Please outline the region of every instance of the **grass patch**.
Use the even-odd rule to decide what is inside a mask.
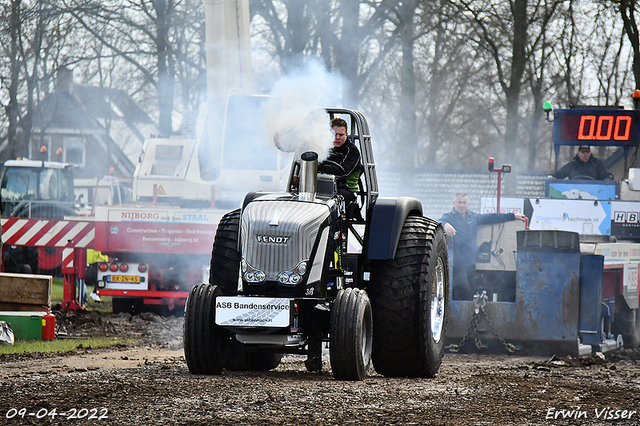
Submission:
[[[74,351],[79,348],[102,348],[130,342],[133,340],[116,337],[101,337],[99,338],[67,339],[58,339],[51,341],[42,341],[36,340],[30,341],[16,340],[13,346],[6,346],[0,345],[0,355],[7,354],[34,353],[58,353]],[[89,311],[95,311],[109,313],[112,311],[111,297],[101,297],[101,302],[96,302],[90,296],[85,304],[85,308]],[[55,277],[52,281],[52,306],[61,305],[64,294],[64,279]],[[87,292],[93,291],[93,288],[89,288]]]
[[[50,341],[15,341],[14,346],[0,346],[0,354],[32,353],[36,352],[41,353],[57,353],[74,351],[79,348],[97,348],[113,346],[119,344],[128,342],[131,340],[115,337],[106,337],[102,338],[74,339],[61,339]]]
[[[54,278],[52,281],[52,304],[61,303],[63,298],[63,292],[64,284],[63,279],[59,278]]]
[[[101,301],[99,302],[94,301],[90,296],[85,303],[85,307],[87,310],[108,313],[112,312],[112,296],[101,296]],[[61,278],[54,278],[52,285],[52,306],[62,303],[64,292],[64,280]],[[93,291],[93,288],[87,288],[87,295]]]

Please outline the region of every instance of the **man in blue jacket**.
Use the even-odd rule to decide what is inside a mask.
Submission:
[[[452,211],[443,215],[438,221],[443,224],[446,234],[453,239],[453,262],[451,266],[453,274],[453,300],[471,300],[473,296],[470,283],[475,274],[476,257],[478,249],[476,241],[478,225],[501,223],[514,220],[527,220],[525,215],[518,213],[509,213],[479,214],[468,211],[469,205],[469,198],[466,193],[461,192],[455,195]]]

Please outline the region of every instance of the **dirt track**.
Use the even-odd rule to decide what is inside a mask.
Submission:
[[[364,382],[340,382],[333,379],[327,359],[320,374],[306,372],[302,357],[286,357],[278,369],[267,373],[245,372],[226,372],[219,376],[194,376],[189,374],[182,352],[182,318],[163,318],[149,314],[133,317],[94,314],[69,320],[68,327],[70,337],[93,335],[129,335],[136,339],[134,343],[108,349],[80,348],[68,355],[12,355],[0,357],[0,424],[58,424],[83,423],[120,425],[277,424],[344,424],[541,425],[635,425],[640,423],[640,351],[623,350],[607,353],[605,358],[591,357],[576,360],[457,354],[446,354],[438,378],[432,379],[387,378],[374,374]],[[81,420],[70,418],[74,413],[85,417]],[[24,418],[15,411],[25,408]],[[87,419],[92,415],[103,418]],[[54,408],[58,416],[52,418]]]

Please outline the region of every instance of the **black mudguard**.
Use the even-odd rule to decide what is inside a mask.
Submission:
[[[414,198],[408,197],[400,197],[398,198],[378,198],[373,206],[370,225],[367,230],[366,257],[370,260],[385,260],[394,258],[400,235],[405,219],[409,214],[422,215],[422,206],[420,201]]]
[[[271,192],[256,191],[252,191],[248,193],[247,193],[243,201],[242,206],[242,210],[251,202],[258,197],[264,195],[268,194]]]

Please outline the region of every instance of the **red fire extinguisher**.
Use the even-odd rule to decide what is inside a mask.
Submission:
[[[55,340],[55,316],[49,311],[43,315],[42,320],[42,340]]]

